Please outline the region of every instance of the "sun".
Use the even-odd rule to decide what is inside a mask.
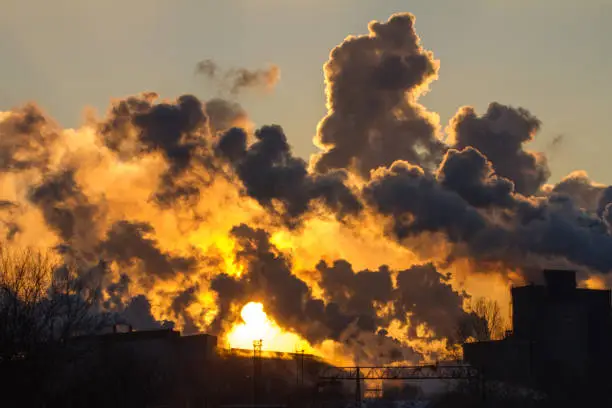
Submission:
[[[266,314],[263,304],[259,302],[250,302],[243,306],[241,313],[242,322],[235,325],[226,336],[226,339],[232,348],[252,349],[254,340],[262,340],[262,350],[286,352],[294,352],[299,349],[309,352],[311,348],[309,344],[297,334],[282,330],[277,323]]]

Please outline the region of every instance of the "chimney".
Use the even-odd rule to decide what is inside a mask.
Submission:
[[[576,271],[572,270],[560,270],[548,269],[543,272],[548,292],[552,297],[567,297],[573,294],[577,286],[576,275]]]

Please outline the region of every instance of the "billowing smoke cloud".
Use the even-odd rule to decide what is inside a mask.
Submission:
[[[150,303],[144,295],[138,295],[131,299],[127,307],[123,313],[125,320],[131,324],[134,330],[146,330],[169,329],[174,327],[174,324],[170,321],[163,321],[161,322],[157,320],[152,316]]]
[[[261,88],[268,91],[273,89],[280,79],[280,68],[274,64],[265,69],[250,70],[245,68],[234,68],[226,70],[222,70],[213,60],[208,59],[199,62],[196,66],[196,73],[203,75],[213,81],[217,81],[221,88],[228,91],[233,95],[240,93],[243,89],[250,88]]]
[[[217,98],[204,101],[190,94],[171,101],[160,101],[154,92],[116,100],[104,118],[94,119],[80,129],[61,129],[32,104],[0,114],[0,225],[7,244],[50,248],[67,261],[82,264],[82,281],[101,286],[101,309],[118,314],[139,329],[175,326],[185,332],[208,331],[224,335],[237,321],[242,305],[258,300],[281,328],[292,331],[316,346],[338,349],[355,360],[380,363],[431,358],[435,347],[451,347],[459,324],[475,317],[462,308],[468,296],[457,274],[498,273],[525,278],[527,269],[555,264],[579,268],[585,274],[612,271],[612,188],[590,180],[584,172],[574,172],[555,185],[546,185],[549,174],[544,155],[525,149],[541,128],[539,120],[525,109],[494,103],[480,116],[470,107],[461,108],[447,127],[449,144],[443,144],[437,118],[418,103],[418,98],[438,75],[438,62],[420,44],[411,14],[397,14],[385,22],[372,22],[369,35],[350,37],[333,50],[324,68],[329,111],[318,127],[316,141],[323,149],[308,162],[295,155],[281,126],[268,124],[255,130],[240,104]],[[212,61],[198,64],[198,73],[222,82],[233,95],[247,87],[270,87],[278,81],[278,70],[221,70]]]
[[[510,180],[515,184],[515,190],[522,194],[530,195],[536,193],[550,175],[545,156],[524,150],[523,145],[532,140],[540,128],[540,121],[528,111],[521,108],[517,109],[497,103],[491,103],[485,114],[479,117],[472,107],[462,107],[452,120],[449,126],[450,142],[454,148],[462,149],[470,145],[483,153],[492,164],[494,170],[497,174]]]
[[[416,265],[408,269],[395,273],[386,266],[381,266],[378,271],[365,271],[354,272],[351,264],[344,260],[338,260],[331,265],[321,262],[316,266],[321,274],[321,286],[328,301],[338,305],[343,312],[359,318],[354,322],[361,331],[377,331],[382,327],[386,327],[394,320],[408,325],[408,336],[417,337],[417,327],[424,324],[442,338],[456,336],[458,322],[473,318],[463,310],[463,303],[467,295],[455,291],[448,282],[450,278],[440,274],[432,264]],[[376,305],[390,304],[390,313],[381,313]],[[392,282],[395,274],[396,285]]]
[[[251,125],[247,114],[241,106],[237,103],[218,98],[214,98],[206,102],[205,109],[207,115],[209,119],[209,127],[212,136],[217,135],[234,127],[245,129],[249,129]]]
[[[394,319],[407,325],[407,335],[416,336],[417,327],[422,324],[435,330],[443,337],[455,335],[459,322],[472,317],[463,311],[462,304],[465,295],[455,292],[445,278],[431,265],[416,266],[397,274],[397,288],[393,284],[392,273],[388,267],[382,265],[378,271],[367,270],[355,272],[351,264],[344,260],[338,260],[330,264],[322,261],[316,266],[324,299],[315,298],[309,285],[292,272],[292,260],[271,244],[269,235],[264,230],[254,230],[244,224],[233,229],[232,234],[238,239],[237,259],[246,264],[246,272],[237,279],[223,274],[215,278],[212,286],[219,296],[220,302],[226,302],[229,298],[240,305],[249,300],[261,301],[282,326],[295,331],[314,344],[329,339],[341,341],[357,349],[366,342],[376,339],[377,347],[393,341],[384,330]],[[408,346],[395,342],[386,355],[377,355],[378,360],[388,362],[409,356],[417,353]],[[380,305],[388,305],[392,312],[380,313]],[[226,303],[220,308],[228,313],[231,305]]]
[[[273,208],[274,200],[282,203],[289,217],[299,216],[307,210],[310,202],[318,199],[340,216],[357,213],[362,207],[358,199],[346,184],[347,174],[343,171],[335,171],[320,175],[308,174],[305,161],[293,155],[282,128],[278,126],[264,126],[255,133],[256,142],[246,148],[246,135],[243,130],[235,128],[227,132],[219,141],[218,152],[234,163],[237,173],[244,185],[248,194],[258,200],[262,205]]]
[[[135,261],[142,262],[144,270],[161,278],[168,278],[173,276],[178,272],[187,272],[195,266],[196,261],[192,258],[176,257],[165,253],[159,249],[158,245],[152,238],[148,237],[154,233],[153,227],[146,223],[137,223],[125,221],[119,221],[111,226],[104,241],[102,241],[99,250],[107,259],[115,261],[125,266],[129,266]]]
[[[322,261],[316,266],[321,275],[321,286],[328,300],[339,305],[342,311],[358,317],[356,325],[359,329],[375,332],[379,326],[386,327],[388,323],[384,323],[384,316],[379,318],[374,302],[386,303],[391,301],[393,288],[391,273],[386,266],[382,266],[377,272],[363,271],[355,273],[351,264],[344,260],[337,260],[331,266]]]
[[[29,104],[11,112],[0,115],[0,168],[3,172],[22,171],[32,168],[39,169],[46,169],[51,159],[52,150],[48,147],[58,140],[57,130],[34,104]]]
[[[316,170],[322,172],[332,169],[347,168],[356,170],[361,176],[368,177],[369,171],[381,166],[387,166],[400,159],[428,168],[435,167],[445,146],[437,138],[438,127],[437,119],[417,103],[418,96],[426,90],[429,83],[437,77],[438,63],[430,52],[424,50],[414,29],[414,17],[410,14],[396,14],[385,23],[373,22],[369,25],[369,36],[349,37],[331,52],[329,61],[324,65],[328,111],[327,115],[319,124],[315,142],[325,150],[314,158],[313,166]]]
[[[488,207],[492,206],[509,207],[514,201],[512,195],[514,187],[512,182],[504,178],[494,176],[494,171],[491,164],[484,155],[471,146],[461,151],[452,149],[448,151],[437,173],[437,179],[442,186],[456,192],[473,207]]]
[[[442,232],[453,242],[471,243],[476,246],[478,241],[484,243],[488,241],[485,217],[477,209],[471,206],[455,192],[442,187],[433,176],[426,173],[420,167],[398,161],[389,168],[381,168],[374,172],[371,180],[364,190],[364,195],[369,203],[381,213],[391,215],[393,219],[393,234],[400,239],[425,232]]]
[[[571,173],[564,178],[557,184],[552,186],[551,193],[569,196],[577,206],[591,212],[598,211],[601,215],[600,202],[603,198],[605,202],[604,193],[606,190],[606,186],[601,184],[596,183],[590,180],[586,172],[582,171],[576,171]]]
[[[180,176],[196,161],[202,164],[210,164],[205,162],[206,137],[208,133],[207,119],[201,101],[190,95],[180,96],[174,104],[166,103],[153,104],[157,94],[148,93],[140,96],[128,98],[115,104],[109,114],[109,118],[100,126],[100,136],[105,146],[119,154],[125,161],[153,153],[163,154],[168,168],[159,181],[159,187],[154,197],[160,205],[169,205],[180,199],[190,199],[199,193],[199,187],[192,181],[187,181]]]
[[[212,287],[219,295],[219,299],[233,299],[239,303],[244,303],[250,300],[264,301],[268,310],[282,326],[296,330],[304,335],[309,339],[322,340],[331,335],[329,320],[338,319],[337,312],[332,306],[327,306],[328,310],[322,301],[313,299],[308,285],[291,272],[291,260],[282,254],[276,247],[271,244],[268,233],[260,229],[253,229],[245,225],[239,225],[232,230],[232,234],[237,240],[236,259],[246,265],[246,272],[239,278],[232,278],[226,275],[221,275],[213,279]],[[347,320],[346,325],[351,322]]]
[[[451,278],[440,274],[432,264],[415,266],[398,274],[397,279],[396,299],[394,310],[395,317],[401,321],[410,320],[410,337],[417,336],[416,329],[419,324],[426,323],[438,336],[451,338],[457,335],[457,323],[476,318],[463,311],[463,304],[466,294],[456,292],[448,282]]]
[[[379,169],[364,190],[365,198],[381,213],[390,215],[393,221],[391,234],[399,240],[425,233],[442,233],[453,245],[452,256],[467,257],[475,261],[490,262],[500,262],[519,269],[528,256],[541,257],[541,264],[545,266],[545,259],[552,257],[588,267],[605,273],[612,269],[612,237],[607,233],[604,221],[596,215],[586,213],[576,206],[569,196],[554,195],[546,199],[528,199],[508,188],[508,181],[491,174],[483,158],[473,150],[468,149],[462,152],[449,151],[438,174],[442,184],[418,167],[402,162],[396,162],[388,169]],[[461,182],[449,181],[449,167],[465,168],[466,179]],[[505,207],[506,211],[500,213],[499,209]],[[480,165],[480,171],[472,171]]]
[[[32,187],[29,194],[29,200],[39,208],[48,226],[57,233],[63,244],[78,249],[90,248],[95,243],[100,232],[100,226],[98,220],[101,215],[101,208],[91,203],[75,180],[75,169],[67,169],[62,171],[50,174],[38,185]]]

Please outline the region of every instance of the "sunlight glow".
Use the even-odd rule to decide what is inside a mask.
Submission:
[[[227,335],[226,339],[231,348],[237,348],[252,349],[254,340],[262,340],[262,349],[270,351],[291,352],[295,352],[299,348],[303,348],[305,352],[309,353],[313,351],[309,344],[295,333],[285,331],[279,327],[277,323],[268,317],[264,310],[263,304],[258,302],[249,302],[241,309],[241,316],[243,323],[236,324]]]

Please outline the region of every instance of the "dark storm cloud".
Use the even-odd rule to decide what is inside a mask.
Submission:
[[[393,15],[387,22],[371,22],[369,26],[370,34],[348,38],[333,50],[324,68],[328,109],[327,115],[319,124],[316,141],[325,150],[314,158],[314,166],[317,171],[342,168],[355,168],[362,176],[367,177],[370,171],[381,166],[387,166],[400,159],[432,169],[437,163],[445,147],[436,137],[437,126],[429,115],[416,101],[421,88],[437,76],[438,66],[431,53],[423,50],[414,28],[414,16],[406,13]]]
[[[550,175],[545,155],[524,150],[524,144],[532,140],[540,128],[541,122],[527,110],[520,108],[515,108],[492,102],[484,115],[478,116],[473,107],[465,107],[459,110],[449,125],[452,147],[461,150],[469,146],[473,147],[483,154],[492,164],[495,173],[510,180],[514,183],[516,192],[526,195],[531,195],[537,192]]]

